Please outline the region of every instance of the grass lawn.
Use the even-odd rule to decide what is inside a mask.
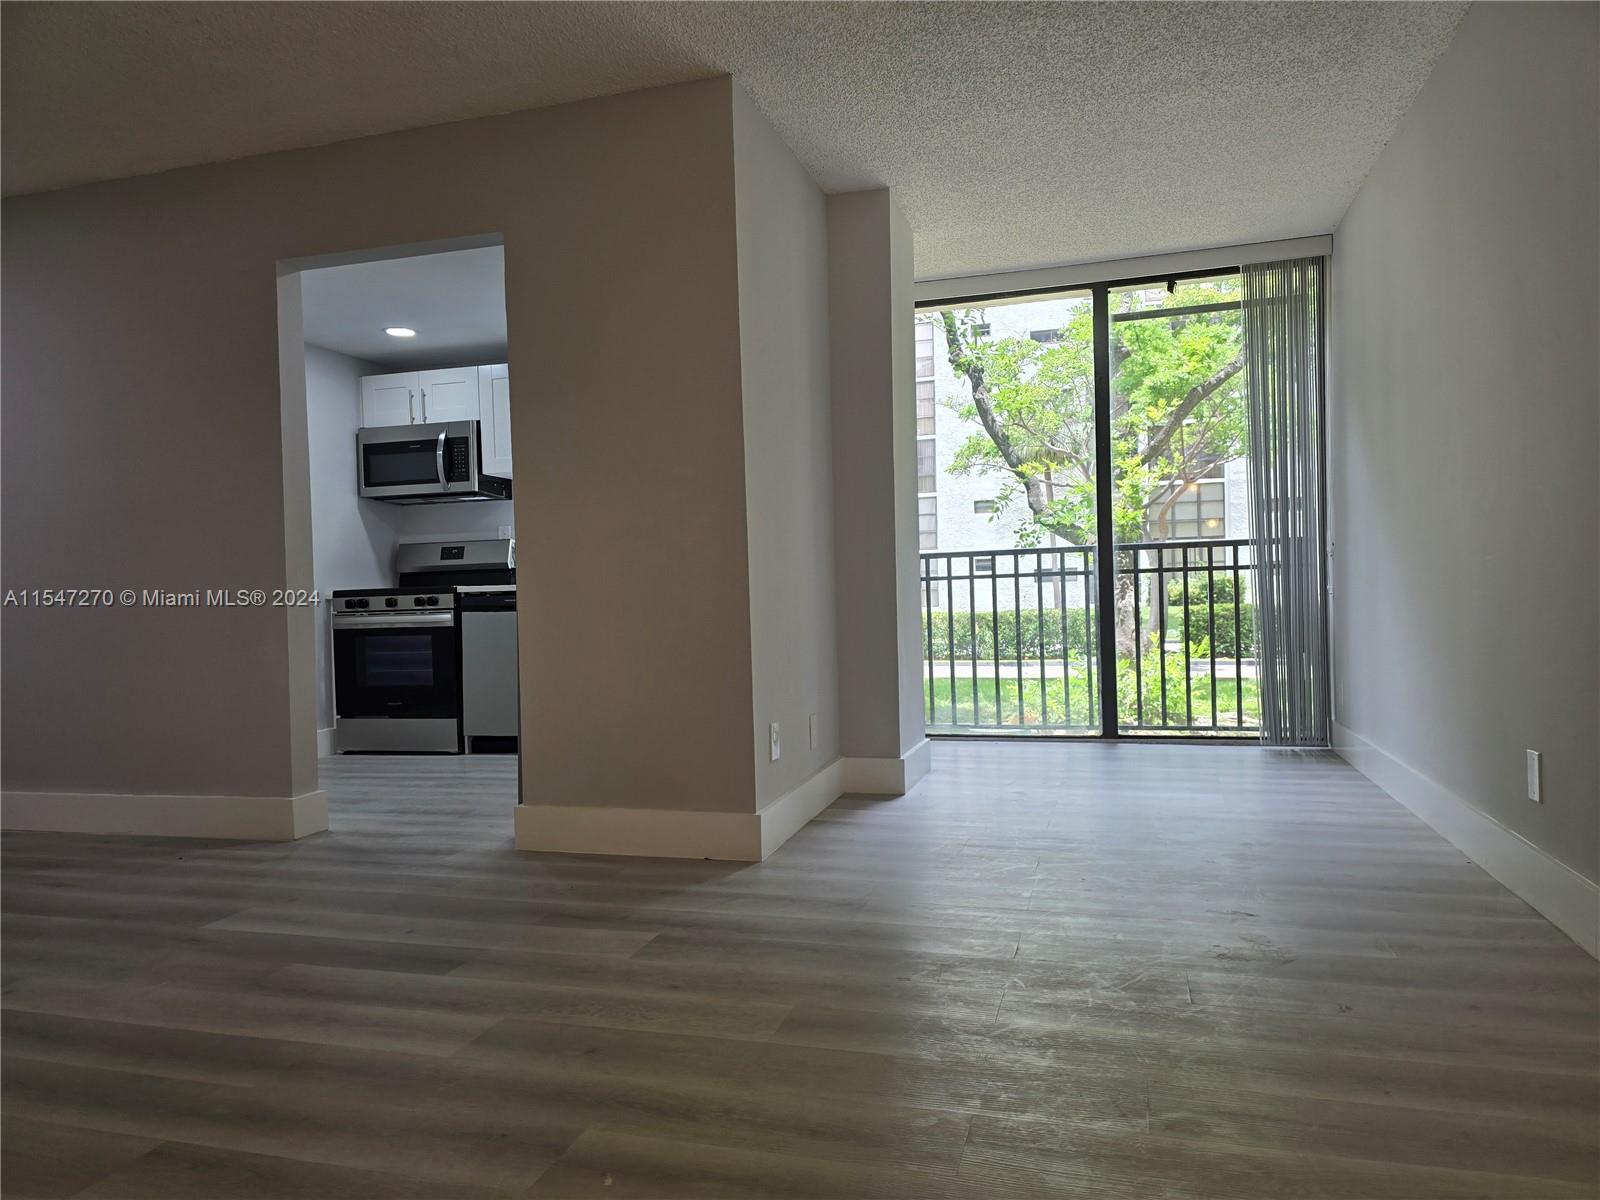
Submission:
[[[958,674],[954,682],[946,675],[930,682],[924,671],[925,716],[930,726],[1050,726],[1094,732],[1098,727],[1098,700],[1091,688],[1088,672],[1075,672],[1066,678],[1038,679],[1038,664],[1024,662],[1021,687],[1014,673],[1007,680],[1003,666],[1000,679],[980,678],[975,682]],[[1207,675],[1196,675],[1189,680],[1194,725],[1211,725],[1212,690],[1214,686],[1219,732],[1237,728],[1238,682],[1232,679],[1213,680]],[[1185,726],[1184,676],[1169,668],[1166,719],[1162,715],[1159,674],[1149,671],[1144,676],[1143,727]],[[1119,703],[1122,725],[1132,724],[1135,714],[1134,680],[1131,663],[1123,661],[1119,675]],[[1249,733],[1259,725],[1259,691],[1256,679],[1243,680],[1243,728]]]

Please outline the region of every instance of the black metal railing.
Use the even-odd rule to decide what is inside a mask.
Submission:
[[[1080,734],[1101,732],[1106,691],[1099,637],[1096,550],[1092,547],[1048,547],[923,553],[920,558],[926,725],[931,732],[995,731]],[[1114,554],[1116,731],[1128,734],[1251,734],[1259,728],[1254,613],[1254,563],[1248,539],[1202,539],[1120,544]]]
[[[1099,728],[1097,624],[1095,617],[1095,552],[1092,546],[926,553],[921,556],[925,690],[928,728],[941,731],[1006,728],[1086,732]]]
[[[1259,728],[1255,635],[1255,565],[1249,539],[1202,539],[1119,544],[1114,555],[1118,594],[1119,730],[1178,734],[1255,733]],[[1124,588],[1132,592],[1131,602],[1123,602]]]

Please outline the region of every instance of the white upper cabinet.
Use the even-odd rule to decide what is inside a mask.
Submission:
[[[508,366],[504,364],[477,367],[481,417],[482,471],[487,474],[508,477],[512,477],[512,456],[510,426],[510,407]]]
[[[478,367],[461,367],[447,369],[423,371],[418,373],[420,421],[427,423],[480,419],[480,409]]]
[[[363,377],[361,423],[368,427],[480,419],[480,367],[464,367]]]
[[[361,424],[368,427],[402,425],[413,423],[420,419],[418,401],[419,377],[416,372],[363,377],[361,381]]]
[[[361,379],[361,425],[368,427],[469,420],[479,420],[482,454],[480,469],[483,473],[510,478],[512,474],[508,364],[488,365],[369,376]]]

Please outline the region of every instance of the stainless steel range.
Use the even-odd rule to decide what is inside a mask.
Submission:
[[[331,619],[334,645],[335,742],[339,751],[460,753],[464,748],[460,587],[507,587],[515,583],[514,542],[509,539],[422,542],[402,544],[396,552],[397,588],[334,591]]]

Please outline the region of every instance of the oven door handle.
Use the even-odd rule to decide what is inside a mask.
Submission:
[[[437,439],[436,454],[436,468],[438,480],[441,489],[448,489],[448,484],[446,479],[445,464],[445,451],[447,430],[441,429]]]
[[[378,616],[335,614],[332,619],[332,625],[335,630],[411,628],[448,626],[454,623],[454,612],[442,611],[386,614]]]

